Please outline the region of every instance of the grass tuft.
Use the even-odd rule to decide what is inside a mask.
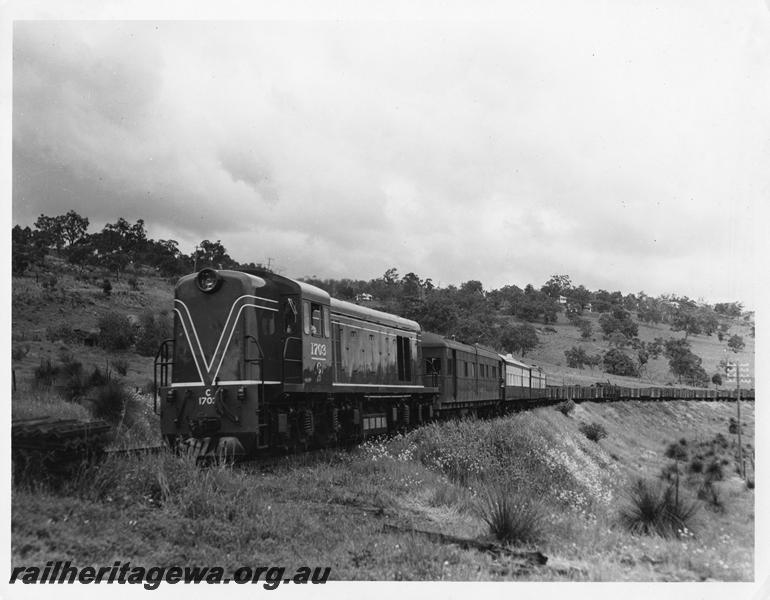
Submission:
[[[536,543],[542,540],[543,534],[544,517],[540,510],[530,497],[525,495],[505,484],[496,483],[488,485],[479,494],[480,498],[477,504],[478,515],[489,527],[490,533],[501,542],[517,545],[521,544]]]
[[[698,504],[686,501],[679,497],[677,485],[669,485],[664,487],[657,483],[647,481],[643,479],[638,479],[633,484],[628,494],[629,502],[627,506],[621,509],[620,520],[627,530],[634,534],[650,535],[655,534],[664,537],[680,537],[692,530],[692,521],[698,510]]]
[[[601,424],[594,422],[587,424],[584,423],[580,425],[580,430],[590,441],[596,442],[607,437],[607,431]]]

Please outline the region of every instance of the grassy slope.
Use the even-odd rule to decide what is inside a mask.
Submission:
[[[144,387],[152,378],[152,358],[129,353],[108,354],[100,349],[46,339],[46,328],[67,322],[72,328],[87,331],[96,329],[100,317],[110,311],[121,312],[136,321],[145,310],[156,314],[170,310],[174,285],[167,280],[150,274],[124,274],[119,281],[106,272],[86,272],[87,277],[80,276],[78,270],[55,258],[48,258],[49,272],[36,277],[31,275],[13,279],[12,300],[12,347],[28,348],[28,355],[12,362],[19,388],[28,394],[34,369],[47,357],[54,362],[63,349],[71,351],[86,367],[95,366],[103,368],[116,359],[127,360],[129,369],[124,381],[131,387]],[[542,366],[554,384],[576,383],[589,385],[598,380],[633,386],[662,385],[676,383],[668,368],[667,360],[663,357],[649,362],[647,372],[642,379],[611,376],[597,369],[578,370],[566,367],[564,352],[573,346],[582,346],[590,354],[601,353],[609,347],[601,335],[597,314],[586,313],[584,317],[592,321],[594,332],[593,340],[582,341],[578,329],[570,324],[564,314],[560,314],[558,321],[553,327],[557,333],[539,332],[540,346],[523,359]],[[726,342],[719,342],[716,336],[690,336],[694,353],[703,358],[703,366],[710,375],[718,371],[718,362],[725,357]],[[668,338],[682,337],[681,332],[671,332],[666,325],[649,325],[639,324],[639,337],[646,342],[658,337]],[[754,339],[749,336],[749,327],[741,321],[735,321],[730,333],[742,335],[747,345],[740,359],[749,363],[753,374]],[[103,294],[100,283],[106,276],[112,280],[113,290],[109,297]],[[55,272],[57,281],[53,289],[44,285]],[[127,282],[132,275],[138,280],[138,289],[133,289]]]
[[[129,274],[116,281],[111,275],[112,291],[110,297],[104,294],[100,285],[105,273],[88,273],[89,281],[77,276],[77,271],[60,261],[49,258],[52,270],[56,272],[56,284],[53,288],[43,285],[50,279],[50,275],[32,276],[13,278],[12,299],[12,348],[28,348],[27,356],[12,362],[20,389],[30,383],[34,370],[42,360],[49,359],[55,362],[62,350],[68,350],[87,367],[97,366],[103,369],[115,359],[128,361],[128,371],[124,380],[132,387],[144,387],[152,377],[152,358],[140,356],[132,352],[108,353],[98,347],[88,347],[81,344],[67,344],[59,340],[48,340],[46,334],[47,328],[67,324],[74,329],[86,331],[98,330],[98,321],[104,314],[113,311],[127,315],[136,322],[145,310],[156,314],[170,311],[174,285],[163,278],[146,274],[137,276],[138,286],[135,290],[128,284]]]
[[[589,385],[597,380],[605,381],[609,380],[620,385],[639,386],[677,384],[676,378],[670,373],[667,359],[663,357],[649,360],[647,371],[641,379],[609,375],[597,369],[592,371],[588,368],[581,370],[567,367],[564,352],[574,346],[583,347],[589,355],[602,353],[608,349],[608,344],[603,340],[598,320],[599,314],[586,313],[582,316],[592,322],[594,335],[591,340],[583,340],[578,329],[569,323],[564,314],[559,314],[558,321],[553,327],[557,333],[539,332],[540,346],[526,356],[524,360],[542,366],[554,384],[585,384]],[[719,371],[718,363],[725,358],[735,359],[736,355],[732,353],[726,354],[726,341],[733,333],[743,337],[746,347],[738,357],[743,362],[749,362],[751,374],[754,372],[754,347],[755,339],[750,336],[750,326],[739,320],[734,320],[725,341],[720,342],[716,335],[710,336],[700,335],[688,337],[693,352],[703,359],[703,367],[710,376]],[[682,332],[672,332],[666,324],[651,325],[639,323],[639,338],[643,341],[648,342],[659,336],[665,339],[684,337]],[[629,355],[634,356],[633,350],[628,349]]]
[[[424,428],[387,442],[367,444],[352,452],[337,451],[288,459],[281,465],[258,474],[242,469],[197,469],[185,460],[166,456],[149,459],[119,459],[68,483],[59,493],[36,486],[18,485],[13,491],[12,548],[14,564],[41,564],[55,555],[82,564],[112,564],[112,560],[130,560],[133,564],[188,565],[220,564],[230,570],[242,565],[331,565],[333,579],[502,580],[512,579],[645,581],[752,580],[754,494],[725,466],[726,478],[718,484],[726,509],[721,514],[702,507],[693,526],[696,536],[670,540],[632,536],[618,526],[617,516],[631,478],[643,474],[654,478],[669,461],[663,455],[668,444],[685,437],[689,445],[725,433],[734,404],[676,403],[582,404],[568,417],[550,407],[491,421],[453,422]],[[476,508],[489,482],[505,478],[541,508],[544,518],[539,549],[549,556],[548,566],[519,572],[511,559],[426,539],[412,528],[481,539],[488,534]],[[609,433],[600,443],[589,442],[579,431],[580,423],[600,422]],[[754,405],[744,405],[745,443],[753,443]],[[693,497],[700,476],[682,474],[682,495]]]

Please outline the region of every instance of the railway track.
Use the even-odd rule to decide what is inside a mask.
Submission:
[[[12,453],[15,477],[21,473],[37,472],[55,474],[66,474],[69,468],[81,464],[85,461],[98,461],[109,457],[152,456],[170,450],[166,444],[128,448],[108,448],[113,436],[111,425],[102,420],[81,421],[56,419],[49,417],[14,420],[12,424]],[[262,470],[271,468],[283,462],[301,457],[305,460],[326,452],[330,448],[317,448],[303,449],[298,452],[274,452],[267,455],[227,457],[206,453],[206,444],[199,440],[179,452],[195,458],[202,465],[218,463],[224,460]],[[562,393],[557,393],[545,398],[529,399],[497,416],[547,406],[553,406],[569,400],[579,403],[586,402],[622,402],[626,401],[649,402],[685,401],[692,402],[736,402],[738,398],[725,396],[699,399],[634,397],[619,395],[608,395],[601,398],[584,398],[565,387]],[[334,446],[338,449],[355,447],[355,442]],[[753,402],[755,396],[751,395],[740,400]],[[458,413],[455,417],[464,416]]]

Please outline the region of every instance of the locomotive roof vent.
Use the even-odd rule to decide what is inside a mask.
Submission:
[[[216,270],[209,268],[205,268],[198,272],[196,280],[198,286],[200,290],[206,293],[215,292],[221,284],[221,278],[219,274]]]

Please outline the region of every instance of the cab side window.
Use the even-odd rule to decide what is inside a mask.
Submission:
[[[329,337],[331,331],[329,313],[328,308],[318,303],[307,301],[303,301],[302,319],[303,321],[303,330],[306,335],[310,335],[314,337]]]

